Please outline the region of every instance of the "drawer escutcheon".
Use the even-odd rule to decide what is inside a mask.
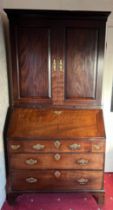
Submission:
[[[37,150],[41,150],[45,148],[45,145],[39,144],[35,144],[37,145],[33,145],[33,149]]]
[[[58,140],[57,139],[54,143],[54,145],[57,149],[61,146],[61,142]]]
[[[33,159],[28,159],[27,161],[26,159],[26,164],[31,165],[37,164],[37,160]]]
[[[54,174],[56,178],[59,178],[61,176],[61,172],[59,171],[55,171]]]
[[[26,182],[31,183],[36,183],[37,181],[37,179],[32,177],[28,177],[30,178],[26,178]]]
[[[55,160],[60,160],[61,156],[60,154],[55,154],[54,156]]]

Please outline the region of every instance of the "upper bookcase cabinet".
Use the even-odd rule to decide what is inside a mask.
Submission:
[[[12,70],[10,71],[11,89],[10,87],[11,95],[11,102],[13,106],[29,106],[27,105],[36,106],[42,105],[59,106],[63,106],[86,107],[90,108],[94,107],[101,106],[102,76],[104,51],[105,35],[105,25],[109,12],[88,12],[66,11],[57,11],[23,10],[5,10],[8,16],[10,24],[11,56],[12,54]]]

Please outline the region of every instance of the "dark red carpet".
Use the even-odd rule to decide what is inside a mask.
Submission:
[[[98,204],[96,203],[94,198],[89,194],[84,194],[66,193],[62,193],[36,194],[28,194],[30,195],[25,194],[17,198],[17,203],[13,208],[6,203],[8,202],[5,202],[1,210],[113,210],[113,173],[108,173],[110,174],[105,174],[105,204],[102,206],[98,206]]]

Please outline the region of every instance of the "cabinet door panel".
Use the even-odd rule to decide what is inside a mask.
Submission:
[[[43,21],[41,25],[38,22],[36,26],[31,22],[25,26],[24,24],[18,23],[20,24],[14,23],[11,27],[11,35],[15,38],[11,39],[11,47],[13,60],[12,61],[12,67],[13,89],[13,103],[16,104],[32,104],[51,103],[51,94],[52,96],[51,89],[51,62],[52,40],[52,32],[51,25],[48,24],[50,23],[43,24]]]
[[[19,58],[20,78],[20,97],[39,97],[44,98],[49,97],[48,76],[49,71],[48,67],[49,53],[49,42],[50,30],[47,28],[34,28],[26,27],[28,28],[23,28],[19,29],[18,38],[18,44]]]
[[[79,98],[85,99],[89,98],[93,99],[95,98],[96,84],[96,73],[97,53],[97,44],[98,34],[97,30],[93,29],[70,27],[71,28],[66,28],[66,32],[65,37],[66,37],[65,42],[65,48],[66,46],[65,53],[66,57],[65,58],[65,62],[66,66],[65,71],[65,98],[68,99],[81,99]]]

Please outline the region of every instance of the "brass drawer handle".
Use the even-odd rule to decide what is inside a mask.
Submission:
[[[20,145],[11,145],[11,149],[16,151],[17,150],[20,148]]]
[[[75,144],[77,143],[69,145],[69,148],[72,150],[80,149],[80,144]]]
[[[54,156],[55,160],[60,160],[61,156],[60,154],[55,154]]]
[[[97,144],[94,144],[93,147],[94,149],[99,150],[100,148],[101,147]]]
[[[32,165],[37,164],[37,160],[33,159],[30,159],[26,160],[26,162],[28,165]]]
[[[89,161],[85,159],[80,159],[76,161],[77,163],[81,165],[85,165],[88,164]]]
[[[89,180],[87,179],[89,178],[81,178],[76,181],[81,185],[87,184]]]
[[[62,112],[63,111],[54,111],[55,114],[60,115]]]
[[[59,171],[55,171],[54,175],[55,175],[56,178],[59,178],[61,176],[61,172]]]
[[[36,183],[37,181],[37,179],[32,177],[28,177],[30,178],[26,178],[26,182],[31,183]]]
[[[54,145],[57,149],[61,146],[61,142],[58,140],[57,139],[54,143]]]
[[[33,145],[33,149],[37,150],[41,150],[45,148],[45,145],[37,144],[35,145]]]

